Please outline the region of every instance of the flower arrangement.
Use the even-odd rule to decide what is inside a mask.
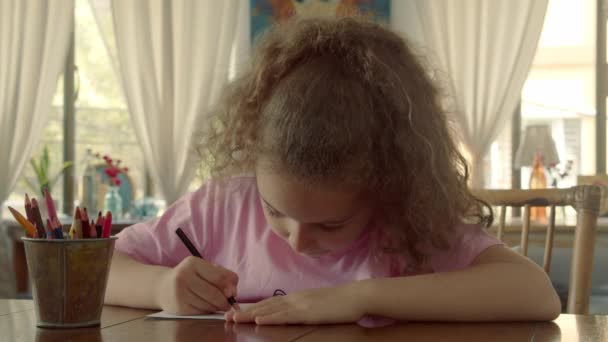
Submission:
[[[557,188],[558,186],[558,180],[562,180],[567,177],[572,169],[573,165],[573,160],[568,160],[565,165],[558,169],[558,163],[552,163],[547,166],[547,169],[552,178],[551,185],[552,187]]]
[[[109,180],[109,185],[112,186],[117,186],[117,187],[121,185],[121,181],[119,177],[119,173],[126,173],[129,171],[129,167],[121,167],[121,160],[119,159],[115,160],[111,158],[111,157],[107,155],[103,155],[103,158],[100,153],[95,153],[94,156],[102,159],[105,161],[106,165],[104,172],[107,176]]]

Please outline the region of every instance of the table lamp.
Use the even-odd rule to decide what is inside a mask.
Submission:
[[[533,168],[529,182],[529,189],[541,189],[547,187],[547,183],[545,169],[544,165],[556,164],[559,163],[559,158],[555,144],[550,132],[549,125],[531,125],[526,127],[525,133],[522,142],[517,150],[514,165],[515,168],[520,168],[525,166]],[[530,219],[537,222],[546,223],[547,221],[546,207],[532,207],[530,211]]]

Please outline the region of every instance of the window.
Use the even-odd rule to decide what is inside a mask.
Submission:
[[[129,167],[129,175],[134,182],[135,198],[143,197],[145,170],[143,155],[138,143],[130,120],[128,111],[119,80],[113,69],[111,59],[108,54],[88,0],[75,0],[75,61],[78,71],[75,77],[76,86],[79,90],[75,106],[75,158],[74,162],[75,192],[74,197],[77,205],[79,198],[78,189],[83,169],[83,162],[87,148],[123,161],[124,166]],[[65,140],[63,135],[64,113],[63,97],[64,95],[63,82],[60,78],[53,101],[49,122],[44,131],[40,143],[33,151],[33,158],[40,156],[44,146],[48,146],[52,172],[58,170],[63,162],[63,151]],[[6,204],[17,207],[23,206],[23,197],[26,192],[32,194],[33,190],[29,187],[24,177],[34,179],[34,173],[31,166],[27,165],[15,189],[8,199]],[[63,201],[62,176],[57,184],[53,188],[53,194],[61,208]],[[112,42],[115,37],[108,37]]]
[[[558,187],[569,187],[575,185],[577,174],[595,174],[595,18],[596,14],[595,1],[591,0],[576,1],[562,0],[550,0],[548,7],[544,25],[534,61],[522,92],[522,115],[520,136],[525,131],[525,127],[532,124],[549,124],[560,158],[562,168],[568,160],[573,160],[573,166],[567,177],[558,180]],[[486,187],[511,188],[511,162],[512,145],[511,138],[511,123],[503,131],[493,145],[486,161],[489,174],[486,178]],[[522,188],[527,188],[530,172],[530,168],[522,168],[521,177]],[[546,180],[551,184],[551,176]]]

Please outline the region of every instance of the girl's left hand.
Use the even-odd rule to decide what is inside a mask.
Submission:
[[[362,305],[363,301],[352,288],[352,286],[347,285],[338,287],[328,288],[312,289],[293,293],[288,295],[269,298],[239,311],[230,311],[226,313],[226,320],[241,323],[247,323],[254,322],[260,325],[306,324],[350,323],[359,321],[365,314]]]

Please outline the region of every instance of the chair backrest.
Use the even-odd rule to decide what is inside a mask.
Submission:
[[[556,207],[571,206],[576,210],[577,216],[574,234],[573,253],[570,275],[570,281],[568,295],[567,312],[574,314],[588,314],[591,286],[591,279],[597,220],[599,213],[601,194],[599,187],[592,185],[581,185],[566,189],[501,190],[472,190],[474,195],[495,207],[500,207],[497,236],[502,242],[505,226],[506,207],[523,207],[521,238],[521,251],[523,255],[527,256],[530,227],[530,207],[550,207],[545,243],[544,259],[543,266],[546,272],[550,271],[551,258],[555,229],[555,213]]]

